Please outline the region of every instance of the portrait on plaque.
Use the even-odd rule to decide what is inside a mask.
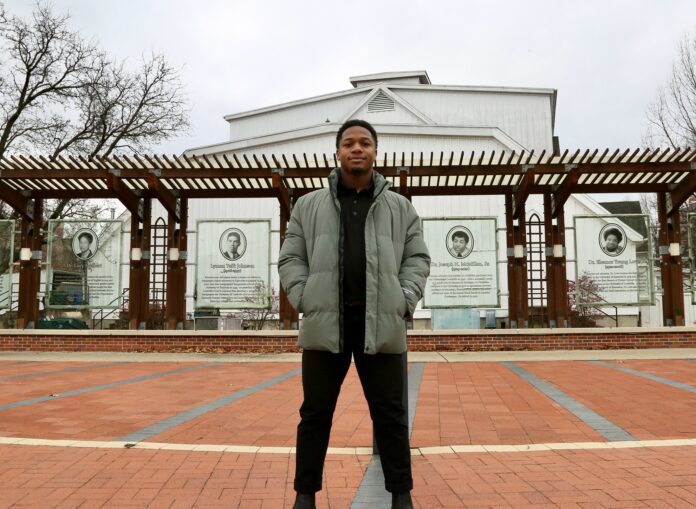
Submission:
[[[72,252],[78,259],[86,261],[92,258],[96,253],[98,249],[98,238],[95,232],[89,228],[85,228],[78,231],[74,236],[72,242]]]
[[[626,246],[626,234],[622,227],[615,223],[611,223],[604,226],[600,231],[598,240],[600,248],[606,255],[614,257],[620,255],[624,250]]]
[[[236,228],[229,228],[220,236],[219,245],[220,252],[225,259],[232,261],[240,259],[246,251],[247,244],[246,237],[240,229]]]
[[[474,239],[469,229],[461,225],[457,225],[448,232],[446,240],[449,254],[454,258],[462,259],[467,257],[472,252],[474,244]]]

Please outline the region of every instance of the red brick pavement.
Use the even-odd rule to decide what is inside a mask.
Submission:
[[[569,362],[535,363],[518,363],[527,370],[544,379],[553,383],[557,387],[641,440],[664,438],[696,438],[696,394],[589,362]],[[681,361],[659,361],[665,370],[676,369]],[[696,364],[691,368],[696,371]]]
[[[511,507],[516,509],[575,508],[593,509],[604,508],[676,508],[693,509],[696,505],[696,447],[647,449],[583,450],[539,452],[442,455],[414,458],[414,495],[417,507],[425,508],[456,508]]]
[[[685,360],[623,360],[619,361],[606,361],[617,366],[633,369],[670,379],[671,380],[696,386],[696,362]]]
[[[204,363],[164,363],[132,363],[120,365],[113,365],[100,369],[64,373],[37,377],[33,377],[4,381],[0,381],[0,404],[7,403],[75,390],[92,386],[115,382],[120,380],[172,370],[188,366],[199,365]],[[32,362],[23,366],[22,370],[14,374],[30,373],[37,371]],[[62,369],[69,367],[81,367],[83,363],[61,363],[62,367],[53,368]],[[52,369],[45,369],[45,371],[52,371]]]
[[[513,444],[567,442],[604,441],[603,437],[563,408],[522,380],[510,370],[499,364],[491,363],[434,363],[426,366],[419,397],[412,440],[414,446],[448,445],[455,444]]]
[[[153,436],[148,440],[158,442],[224,444],[230,443],[230,437],[234,437],[234,444],[270,446],[294,446],[296,429],[299,418],[298,410],[302,402],[302,393],[299,376],[245,398],[160,434]],[[372,443],[372,425],[360,383],[355,369],[352,365],[342,387],[334,418],[330,443],[330,447],[370,447]]]
[[[230,508],[270,508],[291,507],[293,498],[292,481],[294,470],[294,456],[275,454],[262,455],[209,452],[157,451],[133,449],[83,449],[50,447],[0,446],[0,456],[3,460],[0,470],[0,508],[19,507],[46,508],[138,507],[159,508],[223,507]],[[327,457],[323,490],[317,498],[320,507],[348,508],[370,460],[369,456],[352,456]]]
[[[244,454],[216,452],[0,445],[0,507],[81,507],[226,507],[245,508],[291,507],[294,454]],[[696,507],[696,446],[671,447],[442,454],[413,457],[416,506],[423,508],[496,507],[533,508]],[[604,441],[593,430],[506,368],[498,363],[426,364],[415,420],[413,446]],[[253,363],[224,365],[0,412],[0,436],[14,435],[37,438],[111,439],[297,367],[297,363]],[[587,362],[526,362],[519,365],[551,383],[641,439],[668,438],[696,438],[696,394]],[[301,393],[299,376],[150,438],[157,442],[212,443],[268,446],[293,444]],[[24,383],[0,383],[0,400],[7,401],[74,389],[181,367],[182,363],[135,363],[126,365],[19,380]],[[355,371],[350,369],[337,408],[332,446],[369,446],[371,436],[367,409]],[[319,494],[319,508],[349,507],[371,457],[351,455],[328,455],[324,490]],[[695,383],[696,364],[684,361],[625,361],[620,364],[686,383]],[[15,374],[85,365],[78,363],[31,363],[11,366]]]
[[[293,455],[266,455],[126,449],[82,449],[47,447],[0,446],[2,495],[0,507],[68,508],[111,507],[189,508],[194,507],[260,508],[290,507],[294,494],[292,490]],[[696,447],[675,448],[598,450],[436,455],[413,458],[415,507],[431,509],[440,508],[617,508],[621,507],[690,508],[696,506]],[[318,495],[318,508],[348,508],[369,462],[369,456],[328,456],[323,490]]]
[[[270,363],[266,364],[225,364],[144,381],[70,397],[3,411],[0,417],[0,435],[60,439],[65,438],[74,439],[113,440],[178,413],[272,378],[297,367],[289,363]],[[25,390],[15,391],[16,382],[27,381],[33,394],[46,395],[46,388],[40,393],[40,386],[49,387],[51,392],[63,392],[53,387],[60,386],[78,388],[98,385],[95,375],[100,377],[105,382],[131,378],[143,373],[164,371],[157,366],[133,364],[128,366],[115,366],[107,367],[97,373],[67,373],[46,377],[8,381],[6,386],[0,385],[0,397],[13,401],[24,399]],[[166,364],[171,369],[179,368],[187,364]],[[229,440],[230,434],[227,430],[226,435]],[[54,382],[53,377],[61,381]],[[17,392],[19,396],[11,396]]]

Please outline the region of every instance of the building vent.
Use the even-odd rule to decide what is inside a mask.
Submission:
[[[382,91],[380,91],[369,101],[367,111],[372,112],[395,111],[395,104],[393,100]]]

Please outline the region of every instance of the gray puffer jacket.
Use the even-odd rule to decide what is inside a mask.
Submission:
[[[417,302],[421,299],[430,267],[430,257],[423,239],[419,217],[411,203],[404,197],[388,190],[390,184],[377,171],[373,171],[374,199],[367,216],[365,227],[366,262],[366,309],[365,352],[369,354],[382,353],[401,353],[406,351],[406,333],[405,316],[414,312]],[[343,298],[340,278],[343,261],[343,238],[337,189],[341,169],[335,168],[329,176],[329,188],[316,191],[300,198],[294,206],[278,262],[278,268],[281,282],[293,307],[303,315],[299,338],[300,346],[306,349],[339,352],[343,349],[342,326]]]

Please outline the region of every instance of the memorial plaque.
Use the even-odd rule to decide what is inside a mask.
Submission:
[[[253,308],[267,308],[271,305],[270,300],[261,298],[270,286],[270,220],[203,220],[197,222],[196,295],[196,308],[236,309]]]
[[[602,305],[621,306],[633,306],[653,303],[652,272],[648,215],[625,215],[623,216],[578,216],[574,217],[576,257],[576,303],[580,306],[602,307]]]
[[[14,242],[14,221],[10,220],[0,220],[0,309],[7,309],[11,307],[12,295],[12,275]]]
[[[50,308],[118,308],[121,304],[121,276],[122,222],[113,220],[102,221],[52,220],[49,223],[49,242],[48,246],[46,306]]]
[[[423,308],[434,308],[499,307],[499,291],[497,265],[497,254],[496,217],[488,218],[426,218],[422,219],[424,239],[431,254],[431,270],[426,286],[423,304]]]

